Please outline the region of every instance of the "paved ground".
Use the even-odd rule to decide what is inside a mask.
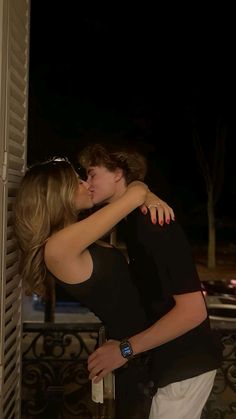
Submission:
[[[197,268],[201,281],[210,280],[221,280],[236,279],[236,244],[228,243],[230,244],[222,245],[217,247],[216,258],[216,267],[213,269],[207,269],[207,247],[203,248],[193,247],[194,258],[196,262]]]

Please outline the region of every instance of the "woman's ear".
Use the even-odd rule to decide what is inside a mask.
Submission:
[[[116,182],[120,181],[123,177],[124,176],[123,173],[123,169],[119,168],[116,168],[114,174],[115,172],[115,176],[114,178]]]

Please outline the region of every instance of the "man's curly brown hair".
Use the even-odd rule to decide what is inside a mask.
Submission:
[[[131,148],[126,147],[112,146],[100,144],[97,143],[89,145],[83,149],[79,155],[79,162],[84,169],[86,169],[90,166],[102,166],[106,167],[110,171],[114,171],[118,168],[122,169],[127,184],[135,180],[143,181],[146,175],[147,169],[147,165],[145,157],[135,150]]]

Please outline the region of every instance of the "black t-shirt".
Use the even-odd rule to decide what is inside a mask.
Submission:
[[[144,216],[138,208],[130,214],[124,222],[127,246],[133,280],[139,291],[142,303],[148,316],[150,325],[173,308],[175,304],[173,295],[201,291],[201,284],[194,263],[190,246],[181,228],[177,222],[172,222],[168,225],[161,226],[152,224],[149,216]],[[192,377],[216,368],[221,364],[221,349],[219,341],[215,335],[210,329],[209,317],[200,325],[181,336],[167,343],[160,346],[153,351],[153,370],[159,386],[164,386],[172,382],[178,381]]]

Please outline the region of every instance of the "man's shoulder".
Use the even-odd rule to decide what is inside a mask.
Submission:
[[[134,210],[127,218],[127,228],[131,230],[135,231],[136,235],[141,239],[148,237],[155,237],[157,241],[159,239],[161,240],[170,238],[173,239],[179,236],[184,236],[184,233],[180,225],[176,221],[172,221],[168,224],[165,223],[162,227],[159,223],[153,224],[150,217],[149,213],[146,215],[142,214],[140,210]]]
[[[172,232],[173,232],[178,230],[182,228],[174,221],[171,221],[169,225],[165,223],[162,227],[157,220],[156,224],[153,224],[149,213],[148,212],[145,216],[140,210],[134,210],[127,218],[127,228],[131,228],[135,229],[137,233],[144,235],[149,234],[162,237],[162,236],[166,236]]]
[[[165,235],[171,232],[183,231],[180,225],[177,221],[172,221],[171,220],[169,224],[165,223],[162,227],[158,222],[158,219],[156,223],[157,224],[153,224],[149,214],[148,212],[145,216],[140,210],[135,210],[127,216],[128,224],[132,224],[136,225],[137,228],[143,228],[150,231],[156,232],[156,234],[163,234]]]

